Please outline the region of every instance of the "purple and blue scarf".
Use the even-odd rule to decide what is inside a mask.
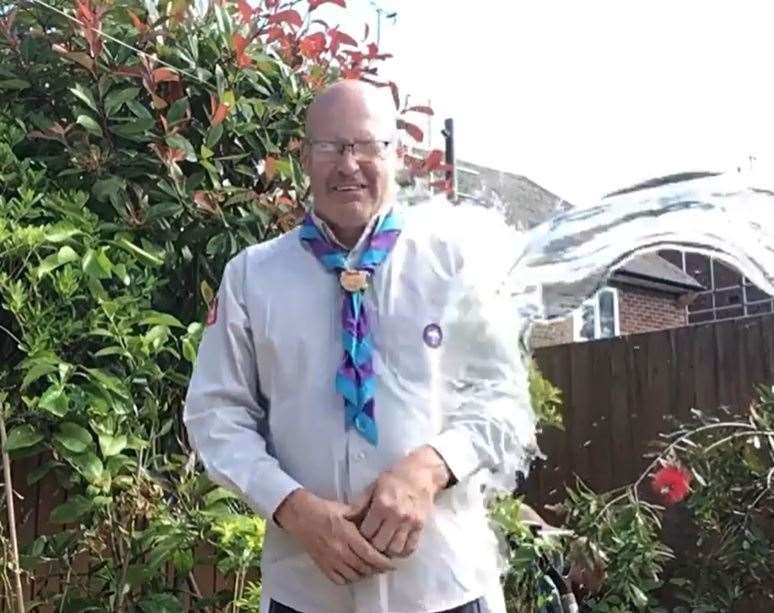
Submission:
[[[372,231],[367,244],[356,264],[347,263],[348,251],[330,242],[316,226],[309,215],[305,218],[300,234],[301,240],[318,259],[326,269],[339,275],[343,289],[342,325],[343,359],[335,378],[335,388],[345,399],[345,428],[353,427],[373,445],[378,445],[378,431],[376,422],[374,401],[375,383],[372,360],[372,345],[369,321],[364,305],[364,295],[366,283],[347,283],[344,277],[368,280],[378,266],[387,259],[401,231],[401,220],[397,214],[391,212],[379,219]]]

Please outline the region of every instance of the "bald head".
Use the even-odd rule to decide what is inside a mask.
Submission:
[[[315,97],[308,109],[306,117],[306,135],[309,140],[328,138],[327,134],[321,136],[320,131],[326,132],[331,122],[345,128],[348,118],[367,117],[372,124],[384,131],[378,138],[391,138],[396,130],[397,115],[394,103],[387,88],[380,88],[360,80],[343,80],[332,84]]]

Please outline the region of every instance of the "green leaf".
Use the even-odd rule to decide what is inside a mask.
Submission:
[[[203,501],[206,507],[208,507],[224,500],[234,500],[238,498],[230,491],[222,487],[217,487],[205,495]]]
[[[111,176],[95,182],[92,187],[92,193],[97,200],[101,202],[106,202],[111,198],[117,197],[119,192],[126,189],[126,183],[123,178],[116,176]]]
[[[150,328],[143,337],[144,342],[153,346],[156,350],[166,341],[169,335],[169,327],[161,325],[157,325]]]
[[[62,224],[64,225],[58,225],[52,228],[44,237],[46,241],[53,243],[59,243],[67,240],[82,233],[81,231],[71,226]]]
[[[128,435],[127,447],[128,449],[137,450],[145,449],[149,446],[149,442],[135,435]]]
[[[140,88],[136,87],[130,87],[125,89],[115,91],[107,95],[105,99],[105,110],[108,115],[111,115],[118,110],[119,110],[122,105],[132,100],[136,99],[140,92]]]
[[[121,247],[137,256],[139,259],[148,264],[159,266],[163,264],[163,260],[151,254],[139,247],[135,245],[126,239],[119,239],[116,244]]]
[[[47,257],[43,260],[38,268],[37,275],[39,278],[61,266],[79,259],[78,254],[70,247],[66,245],[60,248],[58,252]]]
[[[110,131],[119,136],[124,137],[133,137],[144,133],[150,129],[155,125],[155,120],[151,118],[139,118],[123,124],[111,126]]]
[[[127,272],[125,264],[118,264],[113,267],[113,272],[118,279],[126,286],[130,286],[131,280]]]
[[[102,349],[93,354],[96,357],[102,357],[114,355],[123,355],[126,350],[122,347],[118,345],[114,345]]]
[[[85,273],[96,279],[106,279],[111,277],[112,264],[102,250],[96,251],[90,248],[82,259],[82,268]]]
[[[103,465],[100,459],[91,451],[80,454],[70,455],[66,457],[75,467],[77,471],[85,477],[91,483],[96,483],[102,478],[103,470]]]
[[[188,108],[188,98],[180,98],[171,105],[167,113],[166,118],[170,124],[175,123],[181,120],[185,117],[186,111]]]
[[[43,440],[44,436],[35,430],[31,424],[24,424],[14,428],[8,433],[6,450],[10,452],[19,449],[31,447],[37,444]]]
[[[60,425],[59,431],[55,433],[54,438],[67,449],[75,453],[81,453],[87,450],[93,443],[92,437],[88,430],[72,422],[65,422]]]
[[[93,94],[91,91],[80,84],[76,84],[73,88],[70,88],[70,91],[77,97],[89,106],[94,111],[98,112],[98,107]]]
[[[44,392],[39,401],[38,406],[58,417],[62,417],[69,411],[69,401],[64,389],[60,384],[53,384]]]
[[[87,115],[81,114],[76,118],[76,123],[82,126],[90,133],[96,136],[101,137],[103,136],[102,130],[97,122],[91,117]]]
[[[22,90],[26,89],[30,87],[30,83],[24,80],[23,79],[12,79],[0,80],[0,90]]]
[[[193,569],[194,563],[193,552],[189,549],[178,549],[173,552],[172,557],[172,561],[175,568],[180,574],[186,575]]]
[[[186,328],[177,318],[170,314],[159,312],[153,312],[153,313],[145,317],[140,321],[140,325],[158,325],[181,328]]]
[[[127,445],[127,436],[125,435],[112,436],[103,434],[98,436],[100,448],[104,457],[115,456],[125,449]]]
[[[208,130],[206,135],[205,144],[209,149],[213,149],[217,144],[222,136],[224,131],[223,124],[220,124],[216,126],[211,126]]]
[[[178,134],[173,135],[167,136],[165,140],[168,146],[175,149],[179,149],[185,152],[186,160],[194,163],[197,159],[195,151],[191,143],[186,138]]]
[[[41,377],[47,374],[58,371],[57,365],[47,362],[39,362],[30,368],[24,378],[21,386],[22,390],[26,389],[28,386]]]
[[[59,505],[52,510],[49,519],[52,523],[73,523],[91,511],[93,507],[92,501],[82,495],[74,495],[65,502]]]
[[[197,355],[197,350],[192,341],[188,338],[184,338],[182,342],[182,350],[184,358],[191,364],[195,363]]]
[[[128,399],[129,397],[125,386],[122,380],[115,376],[108,373],[102,369],[84,368],[101,386],[103,388],[110,391],[124,399]]]
[[[139,602],[139,606],[144,613],[182,613],[182,606],[178,600],[174,596],[167,594],[152,594]]]

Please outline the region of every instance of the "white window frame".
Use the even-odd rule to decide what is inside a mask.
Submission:
[[[582,342],[601,339],[600,306],[600,295],[608,291],[613,297],[614,337],[620,336],[620,322],[619,299],[619,293],[617,288],[609,287],[605,287],[596,292],[592,297],[588,299],[577,309],[573,313],[573,338],[575,342]],[[594,339],[589,339],[581,336],[581,332],[583,325],[583,308],[590,305],[594,310]]]

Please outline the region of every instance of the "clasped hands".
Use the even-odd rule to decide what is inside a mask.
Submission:
[[[285,499],[275,513],[276,522],[297,539],[323,573],[333,582],[340,585],[395,569],[392,558],[409,556],[416,550],[425,522],[433,507],[435,495],[448,484],[451,475],[445,463],[433,448],[426,446],[416,450],[404,458],[389,470],[382,473],[361,497],[349,505],[321,498],[303,489],[296,490]]]

